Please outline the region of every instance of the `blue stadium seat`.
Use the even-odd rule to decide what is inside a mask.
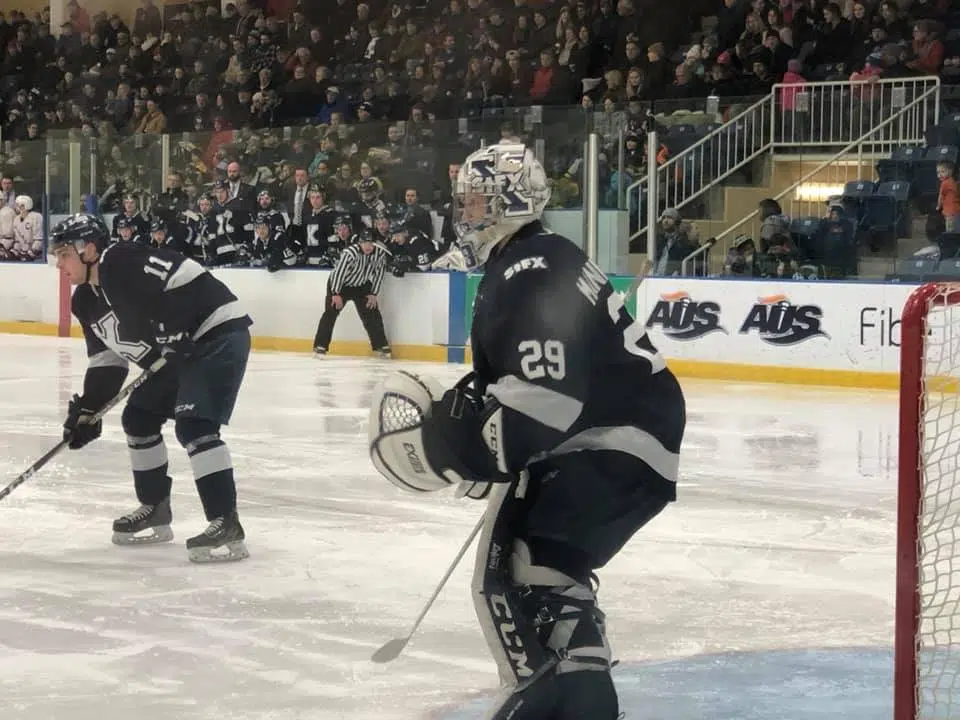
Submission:
[[[935,254],[931,256],[913,257],[898,261],[897,266],[896,275],[902,279],[909,280],[920,280],[936,272],[939,261]]]
[[[925,142],[928,147],[947,146],[956,146],[960,145],[960,113],[954,113],[943,116],[938,124],[929,126],[925,132]]]
[[[843,206],[847,216],[855,220],[858,227],[859,227],[863,218],[867,199],[874,194],[876,187],[872,181],[866,180],[857,180],[846,183],[844,188],[842,199]]]
[[[909,237],[911,233],[909,210],[910,183],[903,181],[881,182],[873,195],[865,199],[865,207],[862,226],[874,233],[894,233],[896,237]]]
[[[792,219],[790,226],[790,232],[794,243],[800,251],[802,257],[818,262],[822,262],[823,256],[822,219],[815,216],[807,216]]]
[[[906,146],[895,149],[889,159],[880,159],[876,167],[880,183],[899,180],[912,181],[915,167],[923,155],[923,148],[914,146]]]
[[[938,279],[947,280],[955,280],[960,279],[960,258],[951,258],[940,261],[936,268],[935,273]]]

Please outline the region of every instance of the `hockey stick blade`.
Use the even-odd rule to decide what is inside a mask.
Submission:
[[[400,655],[417,631],[420,625],[442,590],[451,575],[483,526],[483,516],[479,520],[465,541],[428,600],[406,636],[392,639],[379,648],[370,658],[375,663],[387,663],[392,661]]]
[[[135,390],[142,385],[167,364],[166,358],[161,356],[146,370],[126,386],[110,401],[105,405],[92,417],[90,422],[96,422],[102,419],[106,414]],[[28,480],[65,448],[69,445],[65,439],[60,442],[35,462],[15,479],[0,491],[0,502],[18,487]]]
[[[395,638],[390,640],[381,647],[371,656],[371,660],[376,663],[389,663],[398,657],[402,652],[410,641],[410,636],[403,638]]]

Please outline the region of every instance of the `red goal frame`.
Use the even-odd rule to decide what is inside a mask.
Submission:
[[[931,308],[941,306],[960,305],[960,283],[930,283],[921,286],[912,292],[904,306],[901,321],[899,427],[895,635],[894,658],[894,720],[916,720],[917,711],[918,633],[921,608],[920,581],[920,554],[918,529],[923,483],[922,461],[924,401],[924,370],[926,319]]]

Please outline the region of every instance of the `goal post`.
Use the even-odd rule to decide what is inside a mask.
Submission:
[[[943,720],[960,717],[960,460],[960,393],[960,283],[932,283],[919,287],[909,296],[902,313],[901,335],[895,637],[894,662],[894,720]]]

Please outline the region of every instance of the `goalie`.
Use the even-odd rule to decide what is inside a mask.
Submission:
[[[469,270],[485,264],[485,275],[478,289],[472,331],[474,371],[446,392],[430,381],[405,373],[389,374],[374,399],[370,428],[371,457],[379,472],[403,489],[422,493],[454,485],[465,495],[488,502],[473,578],[474,607],[506,690],[489,717],[495,720],[615,720],[619,711],[602,611],[597,607],[595,570],[607,564],[629,539],[675,499],[679,452],[685,425],[685,403],[680,387],[640,324],[631,318],[605,276],[572,242],[547,230],[539,220],[550,196],[543,167],[522,144],[495,144],[471,154],[460,169],[454,189],[457,246]]]

